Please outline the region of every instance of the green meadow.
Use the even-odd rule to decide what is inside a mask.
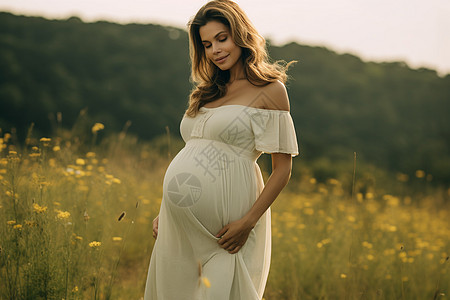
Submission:
[[[33,138],[31,131],[21,146],[10,133],[1,134],[0,143],[0,299],[141,299],[143,295],[148,265],[154,241],[152,237],[152,220],[157,215],[162,195],[162,180],[170,159],[183,146],[168,135],[152,142],[141,142],[124,131],[99,139],[104,124],[92,124],[91,131],[79,137],[74,131],[60,129],[51,137]],[[391,184],[398,187],[398,194],[387,194],[381,186],[379,190],[366,187],[356,167],[350,173],[352,189],[344,179],[329,178],[321,182],[306,173],[291,180],[272,206],[272,225],[273,247],[271,267],[264,299],[446,299],[450,285],[449,261],[450,240],[448,190],[436,188],[426,188],[427,174],[418,169],[413,179],[402,173]],[[416,181],[414,193],[409,193],[408,181]],[[263,167],[264,178],[268,177],[270,171]]]

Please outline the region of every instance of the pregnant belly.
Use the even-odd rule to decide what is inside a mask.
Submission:
[[[237,157],[231,158],[217,158],[213,160],[201,155],[202,150],[195,147],[185,147],[178,153],[169,166],[166,172],[163,185],[163,200],[169,209],[185,209],[190,210],[200,223],[213,234],[217,233],[222,227],[230,222],[240,219],[250,209],[258,194],[257,176],[254,162]]]

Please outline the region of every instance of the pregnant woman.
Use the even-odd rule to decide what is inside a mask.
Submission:
[[[269,271],[271,248],[270,206],[287,183],[291,175],[292,157],[298,155],[298,145],[294,126],[289,110],[289,101],[285,86],[287,65],[269,62],[264,38],[258,34],[246,15],[237,4],[229,0],[217,0],[206,3],[189,23],[190,52],[192,68],[192,76],[195,86],[191,93],[188,107],[181,121],[180,130],[185,146],[174,158],[166,172],[163,184],[163,197],[159,214],[153,222],[153,234],[156,239],[149,267],[144,300],[187,300],[200,299],[223,300],[255,300],[262,299]],[[272,172],[265,185],[258,165],[256,161],[263,152],[272,154]]]

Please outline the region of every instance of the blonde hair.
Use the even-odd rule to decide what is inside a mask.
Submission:
[[[213,0],[204,5],[188,23],[189,32],[189,48],[191,64],[191,79],[194,85],[189,98],[189,105],[186,111],[187,116],[195,117],[200,107],[208,103],[224,96],[226,92],[226,85],[230,77],[229,70],[223,71],[219,68],[206,57],[204,47],[201,40],[199,29],[210,21],[218,21],[227,26],[234,43],[242,49],[241,59],[243,60],[245,74],[250,83],[254,85],[263,86],[277,80],[285,83],[287,79],[286,72],[288,68],[294,61],[287,63],[281,60],[270,63],[266,47],[266,41],[257,31],[241,8],[234,2],[230,0]]]

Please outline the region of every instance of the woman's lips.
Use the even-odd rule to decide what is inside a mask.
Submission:
[[[225,56],[216,60],[217,61],[215,62],[220,64],[224,62],[229,55],[229,54]]]

